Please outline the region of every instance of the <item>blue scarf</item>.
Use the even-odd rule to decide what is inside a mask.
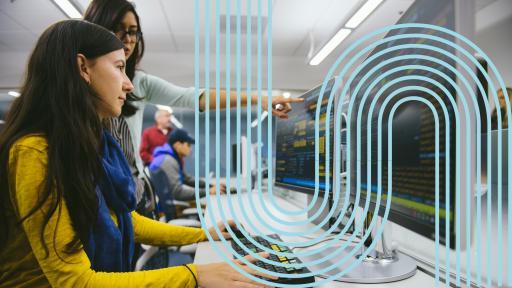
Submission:
[[[131,216],[131,212],[136,208],[136,204],[135,187],[130,169],[121,148],[115,139],[108,132],[104,131],[102,142],[102,156],[103,178],[99,180],[96,190],[99,203],[98,216],[97,222],[94,225],[88,240],[85,244],[84,248],[91,262],[91,268],[96,271],[109,272],[127,272],[131,271],[131,265],[134,247],[134,235]],[[118,226],[112,219],[110,213],[111,209],[117,217]]]

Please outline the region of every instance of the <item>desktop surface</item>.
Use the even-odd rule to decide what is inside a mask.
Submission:
[[[249,192],[238,195],[231,195],[231,206],[226,195],[221,196],[218,202],[213,200],[205,211],[205,219],[207,227],[211,227],[211,223],[215,223],[221,220],[221,210],[225,217],[235,219],[243,223],[244,226],[251,235],[256,235],[256,229],[265,234],[274,234],[270,229],[261,223],[263,221],[270,223],[277,228],[282,229],[288,228],[288,231],[302,231],[312,228],[313,224],[309,224],[292,228],[288,226],[277,223],[275,225],[267,214],[262,212],[261,199],[267,206],[270,213],[283,220],[288,221],[297,221],[306,219],[307,215],[286,215],[281,212],[284,210],[296,210],[300,208],[293,202],[277,196],[272,197],[269,193],[262,193],[261,197],[256,193]],[[209,242],[199,242],[194,261],[195,264],[204,264],[224,261],[224,258],[216,251],[218,251],[230,259],[233,258],[228,249],[229,248],[218,241],[213,243]],[[421,288],[434,287],[434,279],[428,274],[418,270],[413,277],[400,281],[388,283],[372,284],[372,287],[377,288],[393,287],[402,288],[410,287]],[[339,287],[352,288],[367,287],[367,284],[361,284],[341,282],[332,282],[318,287]],[[293,237],[281,235],[281,238],[285,241],[304,241],[297,236]],[[255,221],[256,217],[255,212],[256,210],[263,219],[260,221]],[[271,197],[279,207],[275,207],[271,205]],[[253,227],[246,222],[248,220],[255,222]],[[316,283],[324,279],[316,276]],[[228,245],[231,246],[231,241],[228,241]],[[234,209],[231,211],[230,206]]]

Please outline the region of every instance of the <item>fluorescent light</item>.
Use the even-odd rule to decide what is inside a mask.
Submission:
[[[56,5],[70,18],[77,19],[82,18],[82,16],[81,14],[75,6],[68,0],[53,0]]]
[[[13,91],[9,91],[8,94],[9,95],[13,97],[19,97],[21,94],[19,92]]]
[[[349,28],[354,29],[362,23],[378,6],[379,4],[383,2],[383,0],[368,0],[364,5],[360,7],[358,11],[351,17],[345,25],[345,27]]]
[[[322,48],[310,61],[309,64],[314,66],[320,64],[338,45],[346,38],[347,38],[352,31],[351,29],[342,28],[335,34],[333,38],[330,39],[328,43],[324,46]]]
[[[263,111],[260,118],[257,117],[251,124],[251,127],[254,128],[258,126],[258,124],[264,121],[268,115],[268,112],[267,111]],[[261,121],[258,120],[262,119],[261,120]]]
[[[157,110],[163,110],[167,111],[172,114],[173,113],[173,109],[169,106],[157,104],[154,105],[159,109]]]
[[[176,128],[181,129],[183,128],[183,126],[181,122],[173,115],[171,115],[171,119],[170,120],[171,122]]]

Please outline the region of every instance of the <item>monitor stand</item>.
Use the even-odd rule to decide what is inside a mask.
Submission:
[[[348,272],[336,279],[336,281],[367,284],[374,283],[382,283],[398,281],[411,277],[415,275],[417,266],[415,260],[408,256],[395,250],[390,247],[390,239],[391,227],[386,227],[379,241],[378,245],[357,265]],[[355,261],[361,257],[363,252],[368,248],[365,247],[354,253],[351,259],[346,259],[343,264],[323,274],[322,277],[329,277],[336,275],[345,270]],[[322,263],[308,268],[313,272],[330,266],[334,263],[338,263],[353,250],[355,245],[352,245],[345,248],[341,253],[337,251],[337,256],[326,263]],[[325,257],[332,254],[335,247],[307,257],[301,257],[302,262],[306,262]],[[381,224],[381,219],[379,216],[378,223],[371,233],[373,237]]]

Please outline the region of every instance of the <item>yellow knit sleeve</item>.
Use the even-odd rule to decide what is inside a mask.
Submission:
[[[163,222],[156,221],[143,216],[135,212],[132,212],[132,220],[134,228],[135,240],[136,242],[149,245],[156,246],[186,245],[207,240],[206,235],[203,229],[199,228],[186,227],[168,224]]]
[[[49,201],[45,201],[44,205],[25,221],[22,225],[33,253],[42,272],[52,287],[188,287],[194,287],[196,283],[191,273],[184,267],[175,267],[149,271],[118,273],[97,272],[91,269],[91,264],[84,250],[69,254],[63,251],[66,245],[75,234],[65,201],[62,201],[57,210],[50,218],[48,224],[44,230],[43,240],[48,248],[48,254],[46,255],[40,236],[40,232],[43,225],[44,213],[49,208]],[[37,146],[15,145],[11,148],[9,162],[9,182],[11,201],[18,217],[22,217],[27,214],[36,203],[41,194],[40,192],[47,168],[47,149],[40,149],[42,144],[46,145],[46,141],[35,142]],[[195,265],[188,265],[193,272],[197,274]],[[40,277],[37,275],[26,275],[20,274],[20,277]]]

